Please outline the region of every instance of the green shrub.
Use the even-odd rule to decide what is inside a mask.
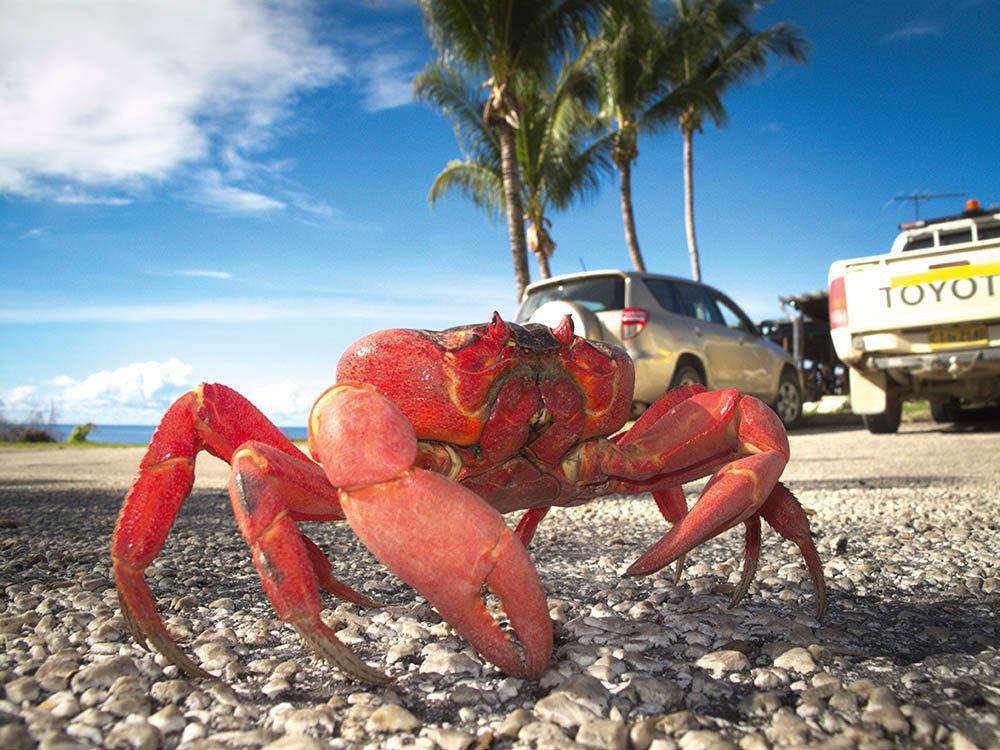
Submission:
[[[90,432],[95,428],[95,424],[89,422],[84,424],[75,425],[72,429],[67,441],[68,444],[82,444],[87,442],[87,438]]]

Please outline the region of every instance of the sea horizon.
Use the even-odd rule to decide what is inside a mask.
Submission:
[[[157,425],[135,425],[103,424],[95,423],[94,427],[87,436],[86,442],[96,444],[119,444],[143,446],[149,443]],[[57,424],[41,426],[53,435],[59,443],[66,443],[75,424]],[[307,436],[307,426],[278,426],[282,433],[293,440],[305,440]]]

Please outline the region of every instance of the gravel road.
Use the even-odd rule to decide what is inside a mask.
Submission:
[[[905,424],[897,436],[873,436],[856,426],[794,432],[786,481],[808,509],[827,578],[829,605],[824,621],[815,620],[812,586],[794,547],[766,531],[757,581],[740,607],[726,608],[741,567],[742,532],[731,531],[692,554],[677,587],[668,571],[640,580],[621,575],[629,563],[664,530],[650,498],[614,499],[549,514],[532,545],[554,619],[556,651],[550,668],[537,683],[506,677],[484,663],[410,590],[387,574],[342,526],[315,526],[312,536],[331,557],[339,577],[390,605],[384,610],[363,610],[331,600],[323,615],[366,660],[396,678],[391,687],[375,689],[352,683],[310,653],[269,609],[228,506],[225,465],[209,457],[201,459],[197,485],[148,577],[162,615],[185,649],[222,680],[194,681],[132,643],[118,611],[107,550],[117,511],[141,449],[0,449],[0,748],[342,748],[602,748],[643,750],[794,747],[860,748],[907,747],[1000,748],[1000,469],[1000,421],[955,425]]]

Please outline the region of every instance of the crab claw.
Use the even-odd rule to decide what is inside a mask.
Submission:
[[[552,632],[545,594],[526,549],[496,511],[477,495],[447,477],[410,467],[417,447],[411,426],[396,406],[366,385],[340,384],[321,396],[310,419],[310,447],[334,485],[341,486],[340,497],[343,513],[360,540],[386,567],[428,599],[446,621],[484,657],[509,674],[536,679],[543,672],[551,656]],[[487,594],[493,594],[509,621],[509,628],[502,627],[487,607]]]

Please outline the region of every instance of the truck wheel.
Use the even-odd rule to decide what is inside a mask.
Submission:
[[[902,410],[902,402],[897,398],[886,397],[886,409],[882,414],[863,415],[863,422],[871,434],[889,434],[896,433],[900,426]]]
[[[933,421],[940,424],[945,423],[952,423],[958,421],[960,409],[960,401],[956,398],[952,398],[944,402],[931,401],[930,406],[930,410]]]
[[[771,407],[777,414],[786,428],[791,429],[797,425],[802,415],[802,393],[798,378],[795,374],[787,371],[782,373],[779,384],[776,398]]]

